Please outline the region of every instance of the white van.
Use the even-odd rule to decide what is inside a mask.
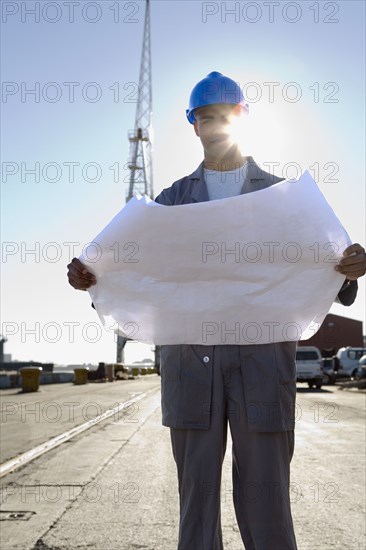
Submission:
[[[356,347],[343,347],[338,350],[336,356],[339,362],[338,375],[342,376],[346,376],[353,377],[359,365],[359,360],[362,356],[366,354],[366,348]]]
[[[322,359],[320,351],[317,347],[309,346],[298,346],[296,350],[296,359],[297,381],[300,382],[307,382],[309,387],[311,388],[315,385],[319,390],[321,387],[323,382]]]

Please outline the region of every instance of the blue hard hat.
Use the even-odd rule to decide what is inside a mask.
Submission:
[[[208,105],[224,103],[225,104],[242,105],[247,112],[249,111],[249,106],[245,99],[242,91],[238,83],[219,72],[214,71],[210,73],[203,79],[196,84],[191,93],[189,103],[189,107],[186,111],[186,115],[189,122],[193,124],[195,120],[194,110],[200,107]]]

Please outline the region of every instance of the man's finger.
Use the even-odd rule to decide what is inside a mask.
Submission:
[[[89,281],[83,281],[79,279],[77,279],[69,278],[69,282],[72,287],[73,285],[73,288],[81,290],[86,290],[92,286],[92,283]]]
[[[72,263],[68,265],[69,269],[69,273],[68,274],[69,278],[71,277],[76,280],[85,281],[92,281],[96,282],[96,278],[95,277],[92,273],[87,271],[86,269],[80,270],[78,266]]]
[[[357,265],[353,265],[351,266],[347,266],[339,269],[337,270],[343,274],[353,274],[357,273],[364,274],[365,270],[365,267],[363,266]]]
[[[69,270],[71,267],[75,269],[80,272],[87,271],[87,269],[85,265],[77,258],[73,258],[72,262],[68,265]]]
[[[83,290],[90,288],[92,285],[96,284],[96,281],[90,280],[81,279],[80,275],[76,277],[72,275],[68,275],[68,281],[70,285],[74,288],[78,289]]]
[[[86,275],[90,277],[93,277],[93,274],[89,272],[86,266],[77,258],[73,258],[72,262],[68,265],[69,270],[70,269],[73,268],[77,270],[80,273],[84,275]]]
[[[350,254],[357,253],[361,253],[365,254],[365,249],[358,243],[354,243],[345,249],[343,253],[343,256],[349,256]]]
[[[355,254],[357,255],[349,256],[343,258],[339,261],[339,265],[343,266],[354,265],[358,265],[356,264],[362,265],[365,263],[366,257],[364,254]]]

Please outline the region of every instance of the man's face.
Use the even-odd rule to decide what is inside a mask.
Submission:
[[[200,138],[206,156],[223,157],[235,143],[232,130],[234,125],[242,122],[241,117],[243,110],[240,105],[216,104],[197,108],[194,113],[196,119],[194,123],[195,134]]]

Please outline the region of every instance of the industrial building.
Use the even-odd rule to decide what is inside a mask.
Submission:
[[[357,320],[332,314],[327,314],[318,332],[308,340],[301,340],[298,345],[305,346],[315,346],[319,348],[323,357],[330,357],[336,354],[337,350],[342,347],[363,347],[363,338],[362,321]]]

